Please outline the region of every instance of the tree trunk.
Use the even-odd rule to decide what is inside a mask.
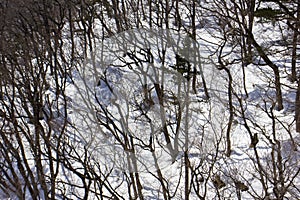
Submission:
[[[248,30],[247,29],[247,33],[251,39],[253,44],[257,51],[259,55],[269,67],[273,70],[275,78],[276,99],[277,106],[277,110],[279,111],[283,109],[283,102],[281,88],[280,78],[279,69],[277,65],[276,65],[272,62],[264,51],[262,47],[258,44],[254,38],[253,33]]]
[[[297,62],[297,52],[298,40],[300,21],[300,0],[298,0],[297,3],[297,20],[295,20],[294,31],[293,36],[292,53],[292,60],[291,77],[291,81],[293,82],[297,80],[296,64]]]
[[[255,2],[255,0],[250,0],[248,3],[248,18],[249,22],[248,27],[249,32],[252,32],[254,19]],[[245,63],[246,65],[252,62],[252,56],[253,58],[252,49],[252,41],[250,37],[248,35],[246,38],[247,47],[247,51],[245,52],[245,56],[246,58]]]
[[[300,81],[298,78],[298,84],[296,96],[295,105],[295,114],[296,126],[296,130],[299,134],[300,132]],[[296,53],[297,45],[299,29],[299,22],[298,23],[296,22],[297,23],[296,28],[296,30],[294,30],[293,50],[293,54],[294,52],[294,45],[295,47],[295,55]],[[295,78],[297,78],[296,75],[296,56],[293,55],[292,60],[292,72],[293,74],[293,69],[294,67]],[[299,12],[300,6],[300,0],[298,0],[297,5],[297,19],[299,20],[300,18],[300,10]],[[295,40],[297,41],[294,41]]]
[[[298,80],[298,84],[296,96],[295,105],[295,114],[296,126],[296,130],[299,134],[300,132],[300,80]]]

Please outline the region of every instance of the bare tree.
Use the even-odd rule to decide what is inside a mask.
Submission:
[[[149,198],[178,199],[234,198],[241,199],[245,196],[260,199],[271,199],[298,198],[299,161],[298,156],[299,140],[293,128],[294,123],[283,118],[290,112],[288,104],[283,111],[286,95],[286,88],[296,92],[295,109],[296,132],[299,128],[300,80],[297,88],[282,84],[282,80],[290,75],[292,82],[297,79],[297,51],[299,36],[299,0],[289,1],[257,1],[253,0],[227,1],[214,0],[206,1],[114,0],[110,1],[70,0],[38,1],[4,0],[0,2],[0,169],[0,198],[33,199],[144,199]],[[257,75],[265,83],[262,87],[251,81],[245,74],[255,66]],[[253,27],[266,27],[279,33],[279,42]],[[236,145],[236,126],[248,143],[243,147]],[[276,61],[280,57],[287,61]]]

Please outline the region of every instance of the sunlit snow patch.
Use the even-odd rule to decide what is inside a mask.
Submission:
[[[214,139],[214,135],[221,131],[224,112],[223,104],[221,98],[224,85],[219,71],[213,65],[204,63],[205,55],[200,55],[201,46],[185,34],[167,30],[134,29],[119,34],[105,40],[97,45],[95,51],[86,59],[85,66],[78,71],[78,79],[75,84],[74,113],[75,117],[74,121],[79,127],[81,135],[95,158],[104,163],[122,171],[141,172],[153,171],[167,167],[174,163],[180,161],[185,152],[189,153],[198,141],[199,136]],[[193,82],[194,72],[198,78],[202,74],[206,81],[207,86],[210,92],[210,99],[208,100],[199,84],[194,88]],[[211,103],[209,111],[201,109],[200,104]],[[202,128],[205,124],[210,124],[211,128],[205,134]],[[208,152],[213,149],[213,145],[203,144]],[[197,83],[201,80],[197,78]]]

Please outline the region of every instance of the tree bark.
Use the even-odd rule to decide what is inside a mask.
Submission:
[[[275,78],[274,83],[275,81],[276,96],[277,110],[279,111],[283,109],[283,103],[281,87],[280,79],[280,75],[278,66],[272,62],[264,51],[262,47],[258,44],[254,38],[253,34],[248,30],[247,33],[249,37],[250,38],[251,38],[253,46],[255,47],[257,51],[260,56],[269,67],[273,70]]]
[[[297,79],[296,74],[296,55],[298,36],[299,30],[299,26],[300,26],[298,21],[296,26],[296,30],[294,30],[293,47],[292,64],[292,78],[295,76],[294,78]],[[296,127],[296,131],[300,133],[300,81],[298,78],[298,84],[296,96],[295,105],[295,113]],[[298,0],[297,3],[297,19],[299,20],[300,18],[300,10],[299,12],[300,6],[300,0]],[[293,74],[294,72],[294,75]]]
[[[296,130],[299,134],[300,132],[300,80],[298,80],[298,84],[296,96],[295,105],[295,114],[296,126]]]

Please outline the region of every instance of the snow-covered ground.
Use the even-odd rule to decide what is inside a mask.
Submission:
[[[290,68],[289,55],[280,54],[281,46],[274,45],[274,41],[279,41],[284,31],[270,23],[256,23],[253,30],[258,42],[274,53],[268,57],[279,67],[284,108],[280,111],[276,110],[276,92],[274,84],[274,74],[270,66],[254,64],[263,62],[259,56],[255,54],[253,63],[242,68],[241,62],[233,62],[241,57],[236,53],[239,48],[225,44],[223,50],[223,62],[227,64],[226,69],[220,67],[218,53],[223,43],[220,33],[216,32],[214,21],[207,16],[205,26],[197,26],[197,40],[192,40],[186,32],[180,32],[169,29],[149,28],[147,23],[143,21],[144,28],[131,29],[104,39],[93,38],[94,51],[89,52],[83,63],[71,72],[71,77],[65,84],[65,97],[57,96],[55,89],[55,82],[51,76],[46,77],[50,85],[44,95],[52,107],[43,107],[44,114],[53,117],[50,122],[45,118],[40,120],[41,126],[52,134],[50,141],[52,147],[65,143],[52,156],[60,156],[64,159],[58,162],[57,187],[61,195],[57,194],[57,199],[64,199],[63,195],[70,199],[83,199],[87,191],[85,187],[89,187],[87,199],[129,199],[136,195],[145,199],[184,199],[188,191],[190,199],[200,199],[202,195],[207,199],[275,199],[277,194],[283,194],[285,199],[299,199],[300,177],[299,153],[300,135],[295,131],[294,116],[294,104],[297,86],[289,81],[287,75]],[[44,173],[49,174],[51,169],[47,155],[42,155],[46,158],[42,161]],[[29,150],[26,154],[33,172],[36,172],[33,154]],[[17,199],[16,194],[11,193],[0,196],[8,199]],[[26,126],[30,132],[35,132],[35,126],[31,124]],[[229,138],[231,143],[231,155],[227,155]],[[31,147],[28,141],[29,135],[24,141],[24,147]],[[95,30],[101,31],[101,27],[95,22]],[[189,16],[185,16],[183,22],[188,23]],[[29,193],[26,188],[27,193],[23,198],[29,198]],[[229,72],[232,80],[229,86]],[[115,26],[112,21],[108,26]],[[128,10],[129,15],[135,15]]]
[[[185,37],[183,33],[174,43],[167,38],[176,38],[175,32],[167,31],[168,35],[164,35],[163,30],[153,30],[141,29],[123,33],[116,37],[115,43],[109,40],[108,44],[114,47],[110,48],[101,44],[104,48],[94,52],[96,62],[87,62],[75,81],[75,88],[71,89],[74,106],[74,123],[85,122],[80,127],[85,132],[82,136],[92,150],[92,155],[105,162],[110,161],[109,165],[115,166],[114,171],[136,172],[140,173],[144,194],[147,199],[163,199],[159,184],[155,175],[158,169],[162,171],[171,192],[179,189],[174,198],[179,199],[183,198],[184,188],[183,180],[184,162],[183,153],[187,150],[192,169],[198,169],[207,182],[200,183],[200,193],[207,191],[207,198],[216,198],[216,187],[212,182],[214,175],[219,175],[226,185],[217,191],[222,198],[236,198],[236,181],[240,181],[249,187],[247,191],[242,192],[242,199],[253,199],[253,195],[263,196],[263,189],[259,177],[259,170],[264,169],[267,176],[269,165],[277,161],[271,159],[272,149],[270,142],[278,140],[282,145],[280,149],[283,159],[289,160],[294,157],[287,167],[292,167],[294,176],[298,169],[291,166],[297,166],[299,154],[292,146],[291,135],[296,145],[298,140],[297,134],[289,126],[293,121],[293,116],[289,107],[296,93],[283,87],[286,109],[279,112],[271,108],[275,92],[269,82],[271,71],[266,66],[260,67],[251,64],[245,68],[247,99],[242,88],[242,71],[240,65],[233,65],[230,69],[232,74],[234,91],[241,102],[234,101],[236,112],[230,134],[232,153],[230,157],[224,156],[226,145],[225,135],[229,116],[228,108],[227,81],[226,74],[216,68],[215,64],[211,62],[210,51],[209,34],[194,44],[199,46],[199,59],[190,61],[202,68],[208,90],[211,96],[208,101],[205,97],[200,77],[197,78],[197,95],[191,90],[191,82],[170,67],[176,65],[175,54],[180,54],[186,58],[190,58],[193,51],[180,46]],[[161,107],[155,84],[163,85],[166,105]],[[170,147],[166,142],[166,138],[162,130],[165,122],[169,123],[167,128],[170,133],[171,140]],[[148,105],[144,101],[143,91],[145,84],[150,99],[153,100],[153,105]],[[255,148],[250,147],[251,141],[250,134],[258,134],[258,142]],[[161,52],[162,45],[166,47],[166,60],[162,63],[157,52]],[[118,131],[113,131],[103,126],[106,122],[109,127],[117,126]],[[126,148],[133,148],[136,153],[126,152]],[[133,139],[129,145],[125,142],[129,137]],[[299,177],[295,176],[294,184],[299,181]],[[251,133],[245,128],[245,124],[250,127]],[[111,59],[111,63],[106,62],[105,58]],[[114,121],[112,126],[107,118]],[[179,112],[181,113],[180,122],[178,116]],[[99,77],[103,79],[97,84]],[[257,166],[257,158],[261,163]],[[271,130],[274,124],[276,130]],[[124,196],[129,195],[125,191]]]

